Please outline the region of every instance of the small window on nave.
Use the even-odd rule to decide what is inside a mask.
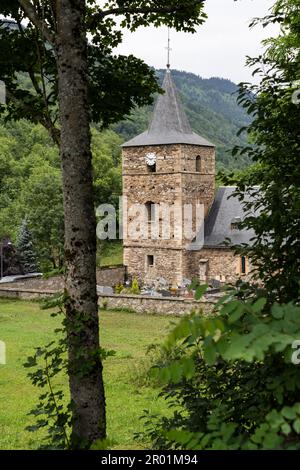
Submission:
[[[201,173],[202,167],[202,165],[201,156],[197,156],[196,159],[196,172]]]
[[[247,261],[245,256],[242,256],[241,259],[241,274],[247,274]]]

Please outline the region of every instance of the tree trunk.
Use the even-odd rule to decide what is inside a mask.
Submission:
[[[73,405],[73,430],[72,443],[77,447],[86,447],[96,440],[106,438],[105,400],[102,373],[102,365],[99,352],[99,335],[98,302],[96,287],[96,224],[93,195],[92,167],[88,97],[87,52],[87,40],[84,26],[85,0],[59,0],[58,5],[57,59],[59,82],[59,94],[61,133],[61,143],[60,148],[62,165],[65,224],[65,256],[67,272],[66,279],[66,302],[70,392]]]

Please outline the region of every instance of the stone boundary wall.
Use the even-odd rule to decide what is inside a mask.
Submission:
[[[97,269],[97,284],[100,286],[106,286],[113,287],[118,284],[124,284],[127,273],[126,272],[126,267],[122,265],[118,266],[114,266],[100,269]]]
[[[1,288],[6,288],[31,290],[54,291],[62,290],[64,287],[64,280],[63,276],[56,276],[47,279],[42,277],[38,278],[27,278],[19,280],[10,283],[0,284]],[[124,284],[125,280],[126,272],[125,266],[115,266],[117,267],[112,267],[97,269],[97,284],[101,286],[102,285],[113,287],[118,284]]]
[[[59,291],[55,290],[48,290],[28,289],[16,287],[0,287],[0,298],[12,299],[29,300],[34,300],[45,299],[50,296],[56,295]]]
[[[8,283],[0,284],[0,288],[3,289],[23,290],[36,291],[34,290],[47,291],[53,291],[57,292],[63,289],[64,281],[62,276],[56,276],[47,279],[42,277],[34,278],[30,278],[20,279],[13,282]]]
[[[191,299],[167,297],[155,297],[141,296],[123,295],[122,295],[99,296],[99,302],[100,306],[110,309],[126,309],[131,310],[137,313],[160,314],[167,315],[176,315],[178,316],[188,314],[192,312],[201,310],[204,315],[208,315],[212,312],[216,302],[214,299],[208,300],[196,301]]]
[[[170,315],[184,315],[192,312],[201,310],[204,315],[209,315],[213,310],[216,300],[215,298],[205,300],[197,301],[190,299],[166,297],[155,297],[124,295],[118,295],[114,294],[109,296],[103,295],[99,295],[99,304],[101,308],[124,310],[130,310],[139,313]],[[7,287],[0,287],[0,298],[9,298],[27,300],[35,300],[42,299],[55,294],[57,290],[47,290],[22,289]]]

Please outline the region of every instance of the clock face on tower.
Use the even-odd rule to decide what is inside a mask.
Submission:
[[[156,163],[156,154],[154,153],[147,153],[145,156],[145,160],[148,166],[154,166]]]

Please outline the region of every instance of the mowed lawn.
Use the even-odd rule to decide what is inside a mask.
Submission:
[[[116,355],[107,359],[105,363],[105,379],[107,403],[108,437],[114,442],[112,449],[142,449],[143,443],[136,442],[133,438],[134,433],[141,431],[143,427],[140,417],[146,408],[157,414],[166,408],[165,403],[157,397],[159,390],[146,386],[140,386],[135,380],[136,371],[142,371],[145,366],[147,347],[151,344],[161,342],[169,330],[172,319],[158,316],[148,316],[122,312],[100,311],[102,347],[116,351]],[[25,430],[26,426],[33,424],[33,418],[27,414],[36,404],[40,390],[34,387],[27,376],[28,370],[22,366],[28,356],[32,355],[36,347],[45,345],[55,338],[54,330],[59,326],[59,318],[53,318],[50,311],[40,310],[40,303],[0,299],[0,340],[5,341],[7,350],[7,364],[0,367],[0,449],[37,449],[43,442],[43,432],[31,433]],[[68,394],[67,379],[60,385]]]

